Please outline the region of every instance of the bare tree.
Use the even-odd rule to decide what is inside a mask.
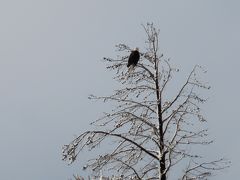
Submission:
[[[228,167],[228,162],[222,159],[207,162],[195,151],[190,151],[188,146],[208,145],[213,142],[206,138],[208,134],[207,129],[204,128],[206,120],[201,113],[201,106],[206,100],[198,94],[201,90],[210,88],[207,84],[198,80],[198,74],[205,71],[198,65],[195,66],[174,96],[170,96],[168,88],[173,76],[178,70],[171,66],[169,60],[164,57],[159,51],[159,31],[151,24],[147,24],[144,28],[147,36],[145,52],[141,51],[141,57],[139,63],[132,72],[129,72],[126,66],[130,49],[126,44],[119,44],[116,47],[120,55],[116,59],[110,58],[104,58],[107,64],[107,69],[113,70],[116,73],[114,78],[120,83],[120,87],[110,96],[96,96],[92,95],[88,98],[112,102],[117,106],[92,123],[97,126],[97,130],[87,131],[81,134],[70,143],[63,146],[63,159],[72,163],[84,148],[92,150],[108,139],[114,141],[113,149],[87,162],[85,169],[89,168],[94,172],[99,172],[104,169],[109,170],[109,173],[117,173],[121,175],[121,179],[153,179],[166,180],[171,170],[177,167],[178,164],[186,165],[179,179],[183,180],[206,179],[212,175],[212,172]]]

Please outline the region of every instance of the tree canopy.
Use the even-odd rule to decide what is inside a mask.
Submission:
[[[170,65],[170,60],[161,53],[159,47],[159,39],[160,31],[151,24],[147,24],[144,28],[146,35],[145,49],[140,49],[140,59],[134,71],[128,72],[127,63],[131,48],[125,44],[118,44],[116,47],[120,55],[115,58],[104,58],[108,69],[115,72],[114,79],[120,83],[119,88],[112,93],[114,94],[107,96],[99,96],[91,95],[88,99],[96,99],[105,102],[113,102],[116,106],[109,112],[105,112],[102,117],[91,123],[96,126],[96,130],[88,131],[81,134],[71,142],[63,147],[63,159],[71,163],[75,161],[77,156],[81,156],[81,151],[85,148],[90,150],[94,149],[104,141],[109,140],[114,142],[112,150],[88,161],[83,169],[89,169],[95,174],[99,174],[103,169],[108,170],[109,175],[116,175],[122,179],[155,179],[164,180],[168,179],[170,173],[180,166],[182,173],[178,178],[182,180],[199,179],[206,179],[211,176],[214,171],[228,167],[229,162],[221,158],[213,161],[208,161],[195,151],[191,151],[189,147],[209,144],[213,142],[207,138],[208,132],[205,124],[207,120],[202,116],[201,106],[206,102],[206,98],[202,97],[199,93],[202,89],[207,90],[211,87],[207,83],[200,81],[198,75],[206,72],[201,66],[196,65],[182,84],[175,95],[170,94],[168,89],[172,79],[178,70]]]

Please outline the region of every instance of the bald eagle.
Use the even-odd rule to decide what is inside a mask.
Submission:
[[[127,67],[131,67],[130,66],[133,68],[136,66],[140,58],[140,55],[139,50],[137,47],[136,49],[132,51],[129,57]]]

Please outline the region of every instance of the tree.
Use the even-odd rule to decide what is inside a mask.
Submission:
[[[117,174],[123,179],[153,179],[166,180],[171,170],[177,168],[177,165],[186,166],[182,173],[178,178],[182,180],[199,179],[206,179],[212,175],[212,172],[228,167],[228,162],[222,159],[207,162],[195,151],[191,152],[187,146],[209,145],[212,141],[207,139],[208,132],[204,125],[206,120],[201,113],[201,105],[207,101],[198,94],[199,91],[210,88],[207,84],[198,80],[197,74],[201,72],[205,72],[201,66],[196,65],[190,73],[186,80],[182,85],[174,96],[170,96],[168,88],[173,76],[178,70],[172,67],[169,60],[164,57],[159,51],[159,31],[152,24],[148,24],[144,27],[147,37],[147,45],[146,52],[141,51],[141,57],[138,64],[133,71],[129,72],[127,68],[127,62],[130,49],[126,44],[119,44],[116,47],[121,56],[115,59],[111,58],[103,58],[107,64],[107,68],[115,72],[115,80],[120,81],[120,86],[111,96],[97,96],[91,95],[89,99],[95,99],[116,104],[116,107],[92,123],[97,126],[96,130],[88,131],[84,132],[67,145],[63,146],[63,159],[72,163],[83,149],[86,148],[90,150],[94,149],[104,141],[108,139],[115,141],[112,151],[103,154],[88,162],[84,169],[88,168],[97,173],[104,169],[110,170],[109,175],[112,173]]]

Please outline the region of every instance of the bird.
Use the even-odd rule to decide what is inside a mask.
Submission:
[[[139,48],[134,48],[136,49],[132,50],[130,55],[129,55],[127,67],[133,69],[137,64],[140,58]]]

